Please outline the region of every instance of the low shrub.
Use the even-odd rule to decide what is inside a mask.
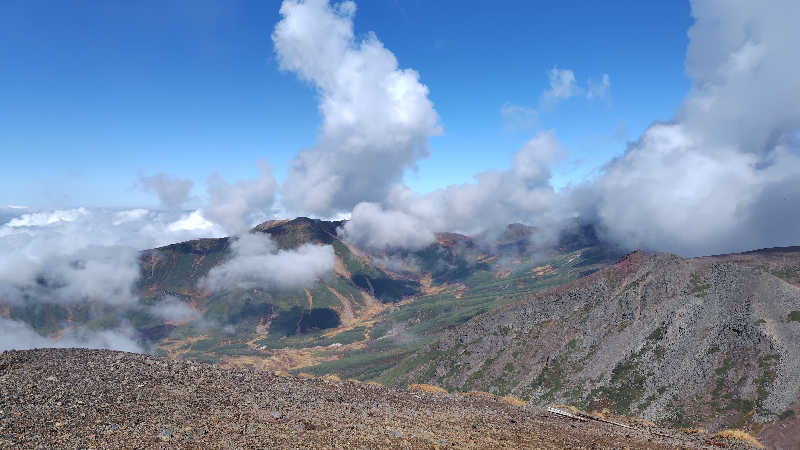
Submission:
[[[494,400],[498,399],[495,395],[484,391],[480,391],[474,390],[466,393],[466,395],[470,396],[483,397],[487,399]]]
[[[515,406],[520,407],[524,406],[528,403],[516,397],[511,395],[507,395],[507,396],[502,397],[502,401],[505,403]]]
[[[334,374],[326,374],[321,377],[323,381],[325,381],[333,383],[341,383],[342,381],[340,377],[338,375]]]
[[[717,433],[712,437],[717,438],[732,439],[742,441],[747,443],[758,448],[765,448],[755,437],[744,431],[736,429],[726,429]]]
[[[707,430],[703,428],[680,428],[680,431],[690,434],[703,434],[707,433]]]
[[[650,427],[655,427],[656,425],[655,423],[649,420],[642,418],[632,418],[633,422],[641,424]]]
[[[408,390],[417,391],[421,391],[431,393],[448,393],[444,388],[437,386],[426,384],[412,384],[408,386]]]

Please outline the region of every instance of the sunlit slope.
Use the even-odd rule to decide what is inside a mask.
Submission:
[[[426,293],[409,302],[396,305],[382,313],[370,332],[365,348],[342,355],[341,359],[302,370],[318,373],[336,372],[348,377],[363,379],[376,379],[388,383],[403,382],[397,379],[409,368],[406,363],[399,364],[402,360],[436,339],[441,333],[458,326],[476,316],[513,301],[530,297],[545,289],[575,280],[609,264],[620,256],[615,249],[600,244],[589,229],[580,233],[565,234],[560,246],[544,250],[531,247],[528,240],[530,232],[513,242],[507,242],[489,249],[482,249],[473,241],[465,237],[455,238],[451,235],[440,236],[437,243],[416,253],[422,262],[423,287]]]
[[[614,413],[641,416],[673,426],[748,426],[758,432],[761,423],[791,418],[798,405],[800,362],[800,288],[796,285],[800,267],[800,248],[790,248],[686,260],[670,254],[632,253],[619,262],[575,282],[520,300],[479,316],[451,330],[398,364],[396,383],[425,382],[456,390],[482,390],[499,394],[513,394],[537,404],[566,403],[588,410],[611,409]]]
[[[370,317],[386,303],[396,302],[417,293],[418,284],[410,280],[395,280],[365,258],[354,253],[336,236],[336,229],[341,223],[299,218],[288,221],[272,221],[258,226],[252,232],[269,234],[281,250],[294,249],[304,244],[333,246],[336,259],[334,273],[319,279],[307,288],[283,290],[261,288],[229,289],[217,292],[208,291],[200,282],[212,268],[226,261],[230,256],[230,238],[192,241],[151,250],[142,254],[142,274],[140,286],[143,302],[157,303],[168,296],[178,297],[202,314],[201,319],[178,325],[159,344],[169,353],[183,357],[216,360],[231,356],[246,356],[260,359],[270,357],[266,349],[332,343],[321,335],[326,330],[336,330],[351,327]],[[193,341],[193,336],[203,336],[201,341]]]

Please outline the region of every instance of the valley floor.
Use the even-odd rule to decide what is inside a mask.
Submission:
[[[75,349],[42,349],[4,352],[0,357],[0,448],[155,448],[361,448],[632,448],[700,448],[710,442],[705,437],[640,425],[630,429],[599,422],[582,422],[523,406],[516,406],[489,395],[433,393],[395,389],[373,384],[329,378],[309,378],[245,369],[229,369],[188,361],[179,361],[119,352]],[[729,441],[725,446],[731,448],[738,444]]]

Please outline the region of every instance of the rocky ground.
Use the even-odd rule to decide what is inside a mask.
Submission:
[[[549,413],[544,410],[512,405],[491,396],[408,391],[352,381],[299,377],[240,369],[227,369],[189,361],[178,361],[120,352],[76,349],[44,349],[5,352],[0,355],[0,448],[426,448],[698,448],[709,445],[732,448],[740,444],[641,425],[629,428],[593,421],[583,422]]]
[[[748,254],[686,260],[670,254],[633,252],[615,264],[576,281],[476,317],[445,332],[439,340],[396,366],[403,369],[402,381],[433,384],[454,391],[482,390],[502,395],[511,394],[539,406],[562,402],[588,411],[610,410],[622,416],[636,416],[675,428],[702,428],[715,432],[734,427],[758,436],[767,426],[773,429],[762,438],[766,446],[794,440],[796,449],[800,434],[794,434],[800,399],[800,289],[793,283],[800,268],[800,253],[795,249],[774,249]]]

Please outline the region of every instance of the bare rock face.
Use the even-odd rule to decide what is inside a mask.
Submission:
[[[326,379],[308,379],[240,369],[225,369],[205,364],[108,351],[75,349],[45,349],[3,352],[0,356],[0,447],[19,448],[367,448],[636,448],[699,448],[707,441],[697,436],[644,426],[614,426],[599,422],[583,422],[503,402],[494,397],[398,390],[372,384]]]
[[[412,368],[404,379],[409,382],[425,382],[457,390],[483,390],[503,395],[510,393],[536,404],[567,403],[589,410],[609,409],[619,414],[639,416],[675,427],[702,426],[715,429],[731,426],[745,427],[757,433],[765,425],[793,417],[800,397],[800,288],[796,285],[800,267],[800,249],[790,248],[684,260],[671,254],[632,253],[615,264],[575,282],[475,318],[443,335],[439,340],[403,363]]]

